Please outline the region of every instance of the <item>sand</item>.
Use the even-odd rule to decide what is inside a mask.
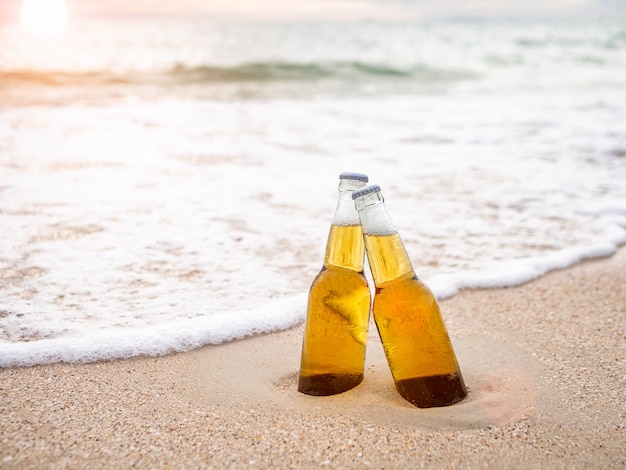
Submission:
[[[59,364],[0,370],[0,468],[409,468],[626,468],[626,249],[622,249],[609,259],[588,261],[515,288],[467,291],[440,303],[470,393],[467,399],[451,407],[421,410],[404,401],[396,392],[374,327],[370,331],[365,381],[353,390],[333,397],[308,397],[295,391],[303,327],[160,358],[143,358],[91,364]]]

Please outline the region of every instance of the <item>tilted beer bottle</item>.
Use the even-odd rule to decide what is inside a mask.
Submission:
[[[379,185],[372,185],[352,193],[362,224],[367,255],[376,288],[373,305],[373,315],[396,387],[401,396],[416,406],[422,408],[451,405],[463,399],[467,393],[457,360],[435,297],[430,290],[416,275],[404,246],[387,212]]]
[[[328,237],[323,267],[314,280],[309,292],[298,387],[299,392],[311,395],[326,396],[344,392],[358,385],[363,379],[366,346],[371,298],[369,287],[363,272],[364,260],[364,243],[358,215],[351,197],[353,191],[366,185],[368,179],[366,175],[355,173],[342,173],[340,177],[338,202]]]

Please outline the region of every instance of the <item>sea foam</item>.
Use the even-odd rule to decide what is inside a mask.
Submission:
[[[303,321],[305,297],[301,295],[295,295],[279,301],[272,302],[253,310],[225,312],[184,320],[167,321],[149,326],[136,325],[127,327],[117,327],[102,329],[74,329],[70,333],[62,334],[58,337],[46,337],[27,342],[0,342],[0,367],[29,366],[42,363],[61,362],[91,362],[138,356],[156,356],[176,352],[186,351],[210,344],[218,344],[258,334],[262,334],[289,328]],[[39,331],[45,335],[51,331]]]
[[[130,28],[95,28],[78,33],[65,47],[32,49],[16,31],[1,31],[10,47],[0,49],[0,73],[14,78],[4,82],[0,118],[0,366],[25,365],[59,361],[80,362],[169,353],[287,328],[304,320],[307,290],[322,264],[326,239],[337,201],[337,177],[341,171],[361,171],[382,188],[387,209],[418,274],[441,300],[467,288],[515,286],[586,259],[608,256],[626,241],[626,88],[618,79],[626,69],[619,27],[609,24],[540,26],[471,24],[423,25],[349,24],[323,26],[335,47],[319,47],[319,30],[308,25],[260,27],[225,27],[221,37],[211,28],[199,30],[182,23],[161,28],[139,23]],[[239,73],[252,65],[256,75],[245,80],[191,80],[206,66]],[[307,65],[337,68],[318,80],[307,76]],[[455,78],[438,80],[436,71],[461,70]],[[602,56],[602,64],[578,60],[581,53]],[[43,81],[48,72],[68,79],[59,85]],[[168,46],[154,48],[152,38],[169,37]],[[178,85],[171,80],[179,61],[183,76]],[[1,55],[16,50],[14,61]],[[559,33],[576,41],[557,41]]]

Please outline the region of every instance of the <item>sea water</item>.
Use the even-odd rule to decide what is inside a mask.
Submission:
[[[304,320],[307,289],[322,263],[325,243],[336,202],[338,176],[341,171],[361,171],[382,187],[387,206],[418,274],[441,299],[455,294],[459,289],[516,285],[584,259],[611,255],[626,239],[626,26],[608,21],[564,23],[516,22],[218,24],[210,22],[138,21],[76,25],[60,39],[33,39],[14,26],[0,28],[0,367],[62,361],[92,361],[181,351],[290,327]]]

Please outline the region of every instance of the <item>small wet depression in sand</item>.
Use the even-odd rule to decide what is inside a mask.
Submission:
[[[505,425],[531,418],[538,408],[551,408],[558,396],[557,392],[541,382],[542,370],[541,365],[535,358],[505,341],[498,341],[488,337],[456,338],[455,348],[469,394],[462,402],[448,407],[421,409],[415,407],[406,401],[397,393],[379,339],[370,333],[364,381],[352,390],[331,397],[312,397],[297,392],[298,369],[273,379],[271,386],[281,397],[281,405],[320,415],[349,415],[356,419],[376,424],[436,430],[463,430]]]

